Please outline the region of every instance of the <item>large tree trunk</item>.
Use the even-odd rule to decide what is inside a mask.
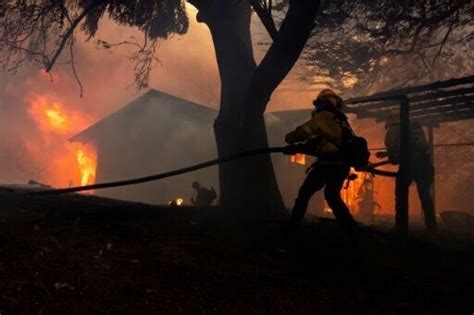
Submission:
[[[257,67],[254,60],[250,30],[250,18],[251,10],[247,1],[218,0],[205,9],[200,8],[199,20],[207,23],[211,31],[221,78],[221,94],[220,111],[214,125],[218,154],[223,157],[245,150],[268,147],[268,141],[263,114],[271,94],[295,63],[312,29],[315,14],[307,14],[309,7],[301,4],[305,0],[292,1],[287,16],[280,30],[278,39],[272,46],[261,64]],[[283,213],[284,207],[281,195],[278,188],[270,156],[263,155],[231,163],[221,165],[219,170],[221,202],[225,207],[234,207],[244,211],[251,211],[253,216],[271,218]],[[307,16],[307,21],[303,18],[303,28],[299,23],[298,13]]]

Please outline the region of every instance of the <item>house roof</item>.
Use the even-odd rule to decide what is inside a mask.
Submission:
[[[271,114],[277,117],[282,120],[292,123],[293,122],[299,122],[303,123],[303,122],[308,120],[314,108],[309,108],[307,109],[303,109],[287,110],[271,112]]]
[[[101,136],[116,135],[116,130],[126,129],[137,125],[137,121],[147,124],[152,124],[156,122],[154,118],[158,115],[163,115],[164,119],[169,119],[169,115],[191,123],[196,123],[200,125],[211,125],[218,113],[215,109],[174,96],[151,88],[148,92],[129,103],[70,138],[69,142],[76,142],[87,143],[96,140]],[[285,130],[288,128],[294,128],[295,123],[301,123],[307,120],[310,114],[312,109],[299,109],[265,113],[265,119],[269,127]]]
[[[216,110],[163,92],[151,89],[148,92],[117,110],[108,116],[92,125],[69,139],[70,142],[79,142],[86,143],[91,141],[97,137],[104,130],[110,128],[119,128],[119,126],[125,126],[128,120],[134,119],[138,119],[149,112],[150,107],[158,107],[166,109],[171,109],[176,116],[181,118],[185,117],[192,120],[204,123],[212,123],[217,114]]]

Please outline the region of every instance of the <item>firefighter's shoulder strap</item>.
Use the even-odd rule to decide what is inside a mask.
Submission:
[[[338,147],[342,152],[344,156],[346,163],[358,170],[367,167],[369,163],[370,153],[367,140],[364,138],[356,135],[353,130],[348,121],[347,116],[343,113],[335,109],[331,110],[334,114],[335,118],[339,120],[342,131],[342,144],[339,144],[335,141],[326,135],[326,139]]]

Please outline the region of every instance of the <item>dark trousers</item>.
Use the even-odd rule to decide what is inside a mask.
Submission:
[[[290,216],[288,231],[290,233],[294,232],[303,218],[310,200],[314,193],[324,188],[324,195],[327,202],[337,220],[350,235],[354,233],[355,223],[350,213],[348,208],[340,196],[340,191],[350,171],[350,166],[336,164],[332,165],[316,165],[307,176],[300,189]]]
[[[420,159],[414,161],[410,167],[412,168],[411,172],[410,183],[415,181],[424,216],[425,224],[428,230],[435,230],[436,228],[435,208],[433,200],[431,194],[431,188],[433,184],[434,180],[434,169],[430,160],[428,159]]]

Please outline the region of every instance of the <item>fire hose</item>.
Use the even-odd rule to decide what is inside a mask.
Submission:
[[[245,151],[226,157],[211,160],[201,163],[178,169],[162,173],[150,175],[148,176],[117,181],[100,183],[74,187],[62,188],[28,193],[32,195],[53,195],[84,191],[139,184],[147,182],[154,181],[187,173],[219,164],[241,159],[247,157],[275,153],[293,154],[297,152],[290,151],[291,147],[287,146],[285,147],[274,147],[257,149]],[[396,177],[398,173],[374,169],[377,166],[388,164],[387,160],[373,164],[371,164],[361,171],[368,172],[377,175],[392,177]],[[320,164],[336,164],[334,163],[327,163],[317,162]]]

